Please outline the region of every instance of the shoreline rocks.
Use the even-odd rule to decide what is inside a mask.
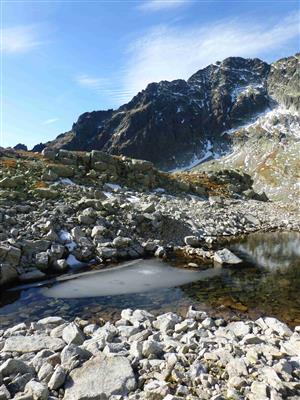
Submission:
[[[176,196],[164,193],[134,191],[125,187],[112,188],[108,191],[83,187],[76,185],[61,188],[62,198],[35,202],[27,199],[23,204],[1,205],[0,210],[3,220],[0,230],[0,285],[13,283],[21,276],[30,278],[35,276],[34,271],[38,270],[48,275],[59,274],[74,266],[94,264],[106,264],[125,260],[152,256],[167,257],[170,252],[180,253],[193,263],[196,259],[204,264],[213,263],[214,251],[227,247],[224,240],[259,231],[282,230],[300,230],[300,219],[296,209],[281,203],[267,203],[250,200],[225,199],[222,204],[212,203],[205,199],[184,194]]]
[[[156,317],[147,311],[126,309],[122,311],[121,318],[114,323],[108,322],[90,323],[79,318],[69,322],[59,317],[48,317],[36,322],[23,323],[0,332],[0,399],[60,399],[73,400],[77,399],[150,400],[242,399],[249,400],[260,399],[295,400],[300,398],[300,326],[295,327],[293,331],[277,319],[269,317],[243,321],[226,321],[221,318],[210,317],[206,312],[196,310],[191,307],[184,317],[170,312]]]

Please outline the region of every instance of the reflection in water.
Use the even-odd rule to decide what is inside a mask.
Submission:
[[[224,310],[234,310],[234,312],[247,312],[246,316],[255,318],[259,315],[273,315],[292,325],[300,325],[300,256],[299,251],[300,233],[268,233],[250,235],[244,239],[235,242],[229,247],[246,260],[246,268],[242,265],[204,271],[188,271],[171,267],[156,260],[150,260],[129,264],[125,267],[101,272],[95,271],[75,277],[61,277],[59,283],[43,288],[29,288],[13,292],[0,293],[0,302],[3,306],[0,310],[0,328],[26,320],[33,320],[52,315],[58,315],[71,319],[78,315],[85,319],[95,320],[100,317],[117,318],[121,309],[128,308],[143,308],[156,313],[185,310],[191,304],[199,308],[211,307],[224,315]],[[75,297],[74,290],[78,290]]]
[[[300,257],[300,233],[294,232],[271,232],[269,233],[258,233],[250,235],[242,241],[232,246],[233,251],[241,255],[244,260],[245,259],[253,264],[271,271],[282,270],[290,267],[292,260]]]

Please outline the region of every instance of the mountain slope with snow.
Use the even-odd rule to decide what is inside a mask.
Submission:
[[[128,103],[115,110],[86,112],[80,116],[69,132],[60,135],[53,141],[36,146],[35,151],[40,151],[45,147],[58,149],[79,150],[101,150],[114,155],[122,155],[151,161],[160,169],[172,171],[184,171],[193,169],[222,168],[240,168],[253,176],[257,190],[265,190],[271,198],[292,198],[299,190],[298,174],[299,168],[299,113],[300,109],[299,68],[300,54],[276,61],[270,65],[258,59],[246,59],[238,57],[231,57],[200,70],[186,80],[165,81],[150,84]]]
[[[280,200],[296,202],[300,202],[300,120],[299,115],[296,111],[288,109],[282,106],[278,106],[259,115],[255,121],[249,124],[228,132],[231,138],[232,146],[226,155],[217,159],[201,164],[193,169],[197,171],[214,171],[235,168],[251,175],[254,181],[254,187],[257,192],[265,191],[269,198],[273,200]]]

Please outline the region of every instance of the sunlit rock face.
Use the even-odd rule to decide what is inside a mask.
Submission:
[[[267,82],[268,89],[269,95],[284,105],[288,108],[293,109],[299,112],[300,110],[300,103],[299,99],[300,89],[300,69],[299,65],[300,52],[294,56],[281,59],[273,63],[271,67]]]
[[[282,105],[278,105],[259,114],[252,122],[230,130],[226,133],[230,136],[231,145],[231,149],[219,159],[210,161],[197,166],[195,168],[202,171],[215,171],[236,168],[249,174],[252,178],[254,183],[253,187],[259,192],[264,191],[271,200],[279,200],[292,202],[299,201],[300,197],[300,183],[298,173],[300,166],[300,117],[298,112],[294,109]]]
[[[73,150],[101,150],[111,154],[127,156],[151,161],[158,167],[164,170],[174,171],[187,170],[203,166],[207,169],[238,168],[254,177],[254,190],[265,191],[271,200],[292,200],[300,196],[300,186],[297,172],[299,168],[300,125],[299,112],[300,107],[299,94],[299,62],[300,54],[279,60],[270,65],[258,59],[246,59],[238,57],[230,57],[198,71],[186,81],[181,79],[149,84],[146,89],[140,92],[128,103],[115,110],[86,112],[80,116],[69,132],[60,135],[53,141],[35,146],[34,151],[41,151],[44,147]]]
[[[217,156],[228,148],[228,140],[222,136],[222,133],[247,121],[270,106],[272,100],[268,94],[267,81],[271,66],[258,59],[246,59],[239,57],[229,57],[222,62],[218,62],[198,71],[186,81],[181,79],[170,82],[164,81],[149,84],[146,89],[137,94],[131,101],[116,110],[100,111],[82,114],[69,132],[58,136],[54,141],[47,143],[47,146],[76,150],[88,150],[97,149],[106,151],[112,154],[122,155],[149,160],[161,167],[171,169],[187,163],[192,159],[196,157],[201,160],[206,154],[207,158]],[[207,155],[207,146],[210,146],[211,154]]]

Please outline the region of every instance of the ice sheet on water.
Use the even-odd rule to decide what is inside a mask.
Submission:
[[[175,268],[158,260],[138,260],[133,263],[127,263],[123,266],[113,268],[96,272],[92,274],[81,274],[81,276],[64,282],[59,283],[50,288],[46,288],[42,289],[42,293],[46,296],[60,298],[76,298],[89,297],[108,296],[125,294],[146,292],[170,287],[174,287],[195,281],[209,278],[222,273],[222,269],[217,269],[211,268],[204,271],[194,271]]]

